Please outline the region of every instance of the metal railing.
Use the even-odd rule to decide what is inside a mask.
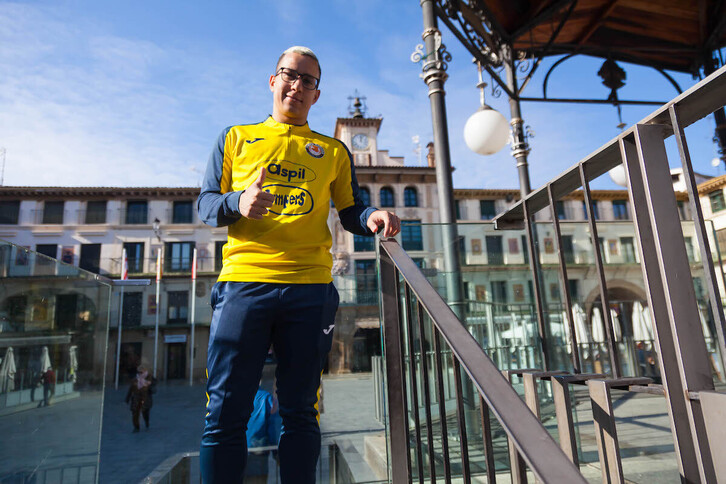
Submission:
[[[570,333],[575,336],[570,300],[567,289],[567,264],[563,256],[562,239],[556,213],[557,200],[582,187],[585,199],[602,305],[610,308],[609,296],[590,192],[590,182],[622,163],[627,176],[636,238],[651,317],[663,386],[653,389],[648,378],[623,378],[609,311],[603,311],[614,379],[588,382],[596,425],[601,438],[598,444],[604,482],[624,482],[610,392],[612,388],[652,392],[665,395],[681,478],[685,482],[726,482],[725,444],[724,434],[726,395],[716,392],[698,307],[686,245],[681,227],[664,140],[674,134],[682,164],[697,236],[721,357],[726,356],[725,326],[723,309],[684,129],[726,104],[726,68],[722,68],[630,128],[495,219],[496,228],[532,227],[534,215],[539,211],[551,210],[559,258],[559,276]],[[581,358],[577,338],[572,336],[572,366],[579,372]],[[547,340],[547,334],[539,334],[543,342]]]
[[[472,475],[485,468],[489,483],[497,480],[495,456],[497,449],[489,414],[494,415],[509,439],[508,466],[514,483],[527,482],[527,468],[542,482],[585,482],[580,472],[575,417],[570,389],[574,384],[588,387],[602,482],[625,482],[612,396],[613,391],[664,395],[682,482],[726,482],[726,394],[715,392],[713,351],[708,351],[693,281],[691,266],[663,140],[674,134],[683,166],[715,331],[722,361],[726,355],[724,312],[714,269],[713,258],[683,129],[726,104],[726,68],[721,69],[661,108],[495,219],[497,229],[526,229],[531,240],[536,212],[550,209],[556,247],[559,285],[569,339],[568,351],[573,374],[547,366],[556,361],[547,354],[553,347],[547,333],[549,314],[540,283],[542,266],[533,268],[536,328],[541,345],[534,345],[544,369],[520,368],[501,372],[473,336],[464,315],[453,312],[402,248],[393,240],[380,241],[381,312],[383,317],[391,475],[393,483],[436,481],[437,474],[450,483],[453,475],[471,483]],[[583,373],[584,351],[594,350],[578,341],[568,284],[567,259],[556,209],[557,201],[581,187],[584,193],[593,258],[601,308],[612,308],[589,183],[622,163],[627,174],[635,237],[655,341],[641,341],[646,354],[656,355],[662,385],[645,376],[624,376],[624,368],[632,372],[635,365],[623,366],[610,310],[602,310],[605,342],[598,349],[609,354],[610,360],[600,373]],[[559,447],[541,423],[541,387],[548,392],[555,412],[560,443]],[[481,437],[477,465],[469,457],[471,436]],[[443,388],[445,380],[455,382],[455,400],[448,403]],[[443,358],[451,358],[450,375],[443,376]],[[452,432],[460,450],[449,444]],[[524,402],[510,383],[523,390]],[[536,243],[529,246],[538,259]]]
[[[420,400],[414,362],[414,332],[418,340],[418,351],[424,353],[431,342],[435,356],[435,379],[437,383],[439,422],[443,435],[447,435],[446,424],[447,418],[443,395],[442,342],[451,350],[456,392],[456,406],[461,458],[461,472],[465,482],[471,482],[467,438],[472,432],[466,421],[461,369],[465,372],[478,392],[483,417],[482,434],[487,436],[487,476],[492,483],[496,475],[491,448],[491,430],[488,417],[489,409],[494,414],[515,447],[537,478],[547,482],[586,482],[572,463],[460,321],[451,309],[425,278],[414,262],[394,240],[380,241],[380,269],[388,398],[392,477],[394,484],[412,482],[414,461],[420,482],[424,482],[424,452],[428,452],[429,474],[435,481],[434,428],[428,370],[425,364],[421,393],[424,401],[425,423],[421,424],[418,404],[414,403],[414,436],[409,429],[405,355],[409,358],[409,383],[414,402]],[[447,483],[451,481],[450,451],[446,440],[442,440],[443,473]],[[425,314],[432,323],[429,338],[424,325]],[[413,320],[412,296],[416,299],[416,325]],[[398,298],[403,289],[404,303]],[[427,441],[421,440],[424,432]]]

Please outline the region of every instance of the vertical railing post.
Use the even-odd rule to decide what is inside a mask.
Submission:
[[[709,296],[721,357],[722,368],[726,369],[726,325],[723,306],[719,292],[707,234],[689,151],[683,129],[680,124],[676,106],[672,105],[669,110],[670,118],[682,163],[684,176],[692,212],[704,270],[704,275],[709,292]],[[723,108],[720,113],[723,117]]]
[[[482,433],[486,467],[486,474],[489,484],[496,484],[496,467],[494,457],[491,423],[489,412],[489,406],[481,395],[480,398],[480,417],[482,424]]]
[[[561,230],[556,209],[556,201],[552,191],[552,185],[548,183],[547,188],[550,204],[550,208],[557,245],[559,267],[560,285],[564,301],[565,315],[570,333],[572,361],[574,373],[582,373],[582,367],[580,359],[578,341],[572,313],[572,303],[569,288],[566,264],[563,248]]]
[[[606,380],[590,380],[588,384],[593,414],[593,419],[600,462],[603,482],[618,484],[625,483],[624,478],[615,423],[614,411],[612,403],[610,388]]]
[[[714,389],[712,377],[687,255],[664,143],[663,125],[636,125],[633,138],[620,138],[621,154],[628,178],[629,193],[633,204],[644,281],[656,337],[659,361],[682,479],[688,482],[716,482],[700,405],[690,399],[687,393]]]
[[[408,420],[405,399],[404,359],[401,350],[403,342],[401,331],[401,315],[399,309],[399,275],[390,256],[383,247],[380,247],[380,258],[381,302],[383,319],[388,411],[390,431],[391,465],[392,481],[397,484],[410,482],[411,470],[410,454],[408,448]]]
[[[615,337],[612,324],[612,318],[610,312],[609,298],[607,288],[605,271],[603,265],[603,260],[600,248],[597,227],[592,202],[588,179],[585,170],[585,165],[581,163],[579,167],[580,178],[587,210],[591,239],[600,286],[600,293],[605,329],[610,356],[611,371],[614,378],[618,378],[622,376],[622,372],[618,349],[615,342]]]
[[[530,256],[530,269],[532,273],[536,315],[538,324],[538,329],[539,341],[543,358],[543,368],[549,371],[551,364],[551,359],[547,342],[547,328],[544,313],[544,289],[542,286],[542,273],[539,258],[539,251],[537,245],[537,233],[532,214],[530,212],[526,200],[522,200],[522,204],[524,212],[525,224],[527,236],[528,249]]]
[[[404,288],[405,316],[404,320],[406,337],[408,345],[409,367],[409,379],[411,387],[411,394],[410,409],[413,414],[414,419],[415,445],[414,451],[416,456],[416,460],[418,477],[419,482],[423,484],[425,478],[424,473],[420,419],[416,364],[416,357],[414,345],[414,331],[415,327],[412,316],[412,304],[411,291],[409,286],[406,283]]]
[[[423,393],[423,403],[425,411],[427,436],[429,467],[430,478],[432,483],[436,482],[436,465],[434,444],[433,437],[433,424],[431,410],[431,404],[428,365],[428,350],[423,316],[424,310],[420,303],[421,302],[417,302],[417,309],[416,313],[417,317],[420,338],[419,339],[419,347],[421,355],[422,367]]]

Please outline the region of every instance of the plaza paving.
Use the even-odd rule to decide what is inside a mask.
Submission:
[[[198,451],[203,421],[205,397],[203,385],[160,384],[151,414],[151,429],[132,434],[131,415],[124,401],[125,389],[106,390],[101,445],[100,483],[137,483],[173,454]],[[80,482],[92,482],[96,447],[98,443],[98,414],[101,393],[82,393],[80,397],[54,403],[51,407],[34,409],[0,417],[0,435],[5,436],[0,455],[0,476],[30,476],[38,467],[37,475],[45,474],[49,482],[61,482],[53,479],[53,466],[69,462],[75,464],[77,470],[83,477]],[[652,395],[615,393],[614,401],[618,433],[622,449],[624,473],[628,482],[653,484],[680,482],[664,398]],[[346,449],[346,458],[352,458],[358,465],[358,476],[370,481],[374,475],[362,460],[365,436],[381,435],[382,427],[374,418],[373,384],[370,374],[324,377],[325,406],[321,421],[323,444],[319,482],[326,483],[330,464],[327,446],[333,442]],[[601,482],[589,402],[584,398],[577,407],[577,418],[583,452],[583,472],[590,482]],[[501,474],[498,482],[508,482],[508,478]]]
[[[61,474],[69,478],[77,476],[80,482],[92,482],[96,472],[96,463],[99,438],[99,423],[102,392],[80,392],[75,398],[54,400],[51,406],[38,408],[38,400],[32,404],[23,405],[18,408],[19,412],[7,413],[0,418],[0,482],[5,483],[26,482],[61,482]]]
[[[148,431],[132,433],[131,414],[124,400],[126,388],[106,391],[101,451],[100,483],[138,483],[168,457],[177,453],[198,451],[203,424],[205,398],[204,385],[160,384],[154,398],[154,405],[151,411],[151,425]],[[321,418],[321,429],[323,436],[323,450],[321,454],[321,481],[326,482],[328,462],[327,445],[335,439],[348,439],[357,448],[362,449],[364,436],[372,432],[378,433],[384,429],[374,418],[373,386],[370,374],[363,375],[329,376],[324,377],[324,412]]]

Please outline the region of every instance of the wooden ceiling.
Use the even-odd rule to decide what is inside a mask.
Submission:
[[[711,51],[726,47],[726,0],[450,0],[440,2],[439,17],[446,15],[451,19],[451,13],[458,10],[467,25],[480,35],[493,34],[505,43],[513,43],[515,49],[537,57],[567,54],[585,54],[681,72],[697,73]]]

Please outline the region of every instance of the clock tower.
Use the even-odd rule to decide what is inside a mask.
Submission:
[[[365,98],[360,96],[356,92],[356,95],[349,98],[352,102],[351,106],[349,110],[350,117],[337,119],[334,133],[334,137],[343,141],[350,150],[356,166],[376,166],[380,165],[377,144],[377,135],[381,125],[382,118],[369,118],[365,116],[366,108],[364,104]]]

